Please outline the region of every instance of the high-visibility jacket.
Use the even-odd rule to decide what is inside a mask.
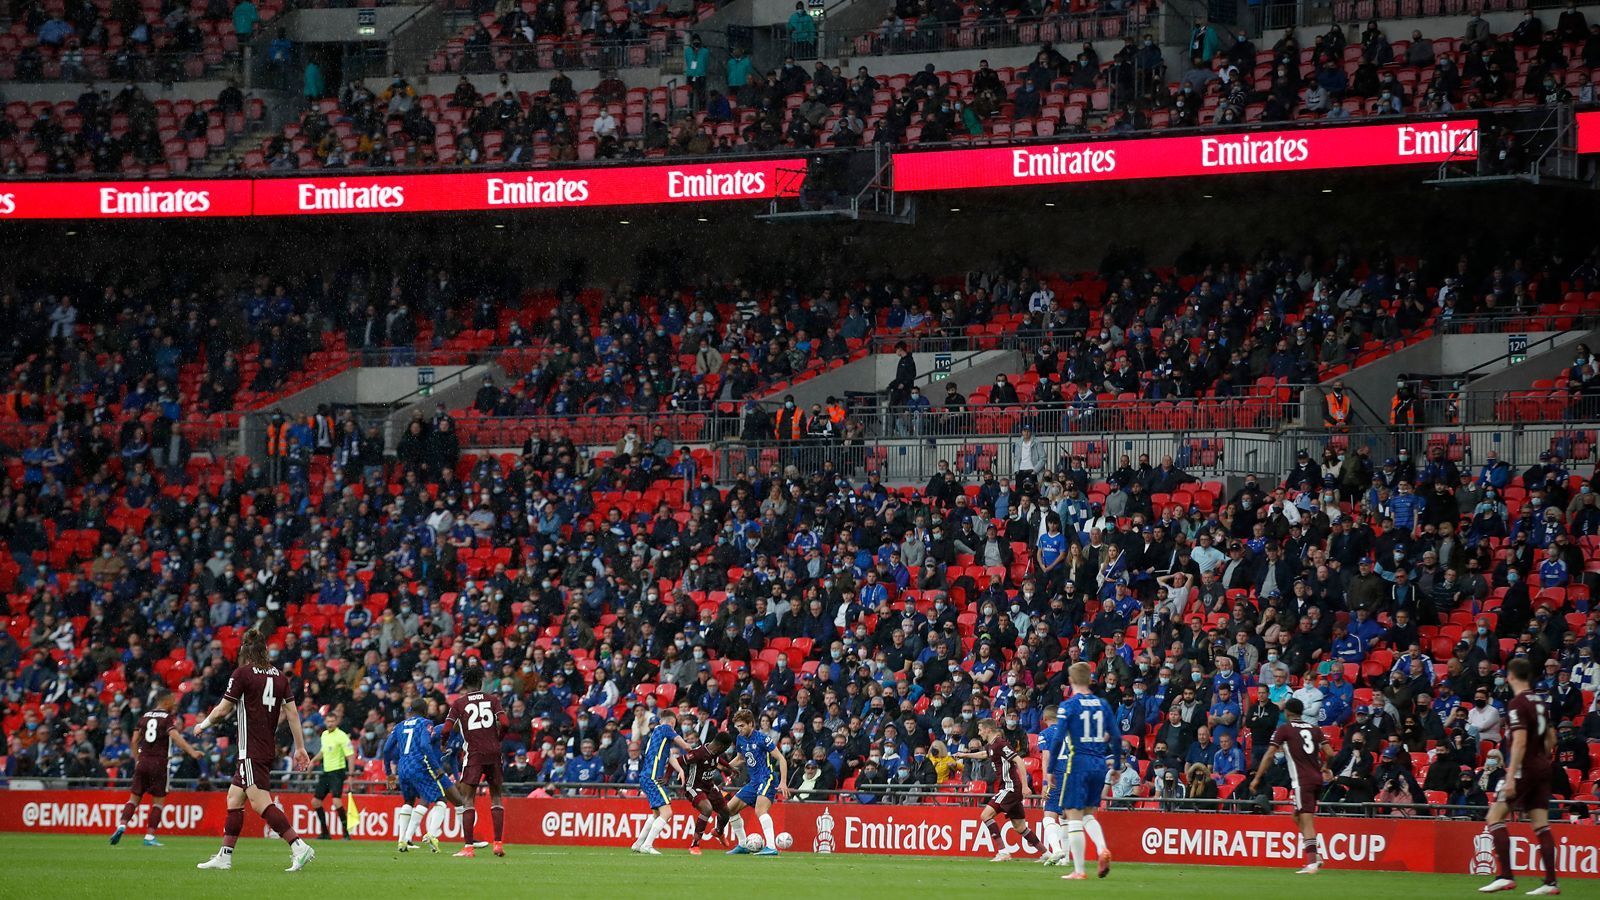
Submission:
[[[1325,417],[1325,424],[1329,427],[1343,427],[1349,425],[1349,419],[1351,403],[1348,395],[1342,396],[1338,393],[1330,393],[1325,397],[1327,410]]]
[[[268,456],[283,456],[287,454],[287,450],[290,426],[287,420],[279,422],[275,421],[268,423],[266,430],[266,452]]]
[[[828,418],[836,425],[840,425],[846,417],[846,410],[842,405],[834,404],[826,408]]]
[[[1415,401],[1410,395],[1397,392],[1392,401],[1390,423],[1394,425],[1406,425],[1415,424]]]
[[[775,418],[775,435],[778,440],[800,440],[805,434],[804,416],[800,409],[796,408],[779,410]]]

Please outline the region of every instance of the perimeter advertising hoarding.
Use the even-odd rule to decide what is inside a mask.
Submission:
[[[1454,158],[1475,158],[1478,148],[1478,122],[1473,118],[1429,122],[1290,128],[1239,133],[1086,140],[1064,143],[897,153],[894,158],[894,183],[897,191],[926,191],[1156,179],[1161,178],[1344,169],[1438,163]]]
[[[997,850],[978,821],[976,807],[943,805],[821,804],[779,802],[772,811],[777,829],[791,834],[798,852],[989,857]],[[1100,816],[1119,862],[1296,867],[1301,864],[1298,833],[1289,817],[1149,811],[1112,811]],[[1424,818],[1323,818],[1317,821],[1329,868],[1491,875],[1494,853],[1481,823]],[[649,814],[640,799],[571,798],[506,798],[506,840],[513,844],[629,847]],[[114,829],[127,794],[117,791],[0,791],[0,832],[106,835]],[[162,833],[220,837],[225,813],[224,792],[173,792],[164,804]],[[1566,877],[1600,877],[1600,827],[1555,823],[1559,871]],[[359,822],[354,837],[394,841],[397,795],[358,795]],[[296,829],[314,835],[313,798],[303,793],[280,793],[277,797]],[[681,801],[674,803],[674,824],[658,845],[667,850],[686,847],[695,822],[689,805]],[[1514,825],[1513,860],[1518,871],[1533,875],[1538,868],[1537,849],[1526,826]],[[247,812],[247,837],[266,834],[259,818]],[[459,824],[451,814],[444,837],[459,841]],[[1008,849],[1018,850],[1008,825],[1001,838]],[[480,837],[488,833],[488,817],[480,812]],[[1029,810],[1037,826],[1038,810]]]
[[[797,196],[808,164],[802,159],[772,159],[675,165],[406,175],[372,170],[345,170],[337,174],[308,177],[222,180],[38,181],[0,182],[0,219],[108,219],[273,216],[483,211],[701,203]]]

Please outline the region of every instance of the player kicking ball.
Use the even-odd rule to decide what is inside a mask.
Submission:
[[[1541,885],[1527,892],[1528,896],[1559,896],[1554,838],[1549,826],[1549,807],[1553,782],[1552,752],[1556,743],[1556,730],[1545,698],[1531,691],[1534,668],[1526,657],[1511,659],[1507,666],[1507,680],[1515,693],[1507,711],[1507,729],[1510,745],[1506,779],[1487,816],[1487,832],[1491,837],[1499,867],[1498,877],[1478,890],[1484,894],[1515,890],[1516,885],[1512,863],[1508,820],[1514,812],[1523,812],[1533,827],[1546,877]]]
[[[1085,880],[1087,841],[1092,839],[1098,849],[1097,877],[1104,878],[1110,873],[1112,857],[1102,828],[1095,816],[1111,772],[1122,769],[1122,739],[1114,710],[1091,691],[1092,670],[1086,662],[1072,664],[1068,672],[1071,693],[1057,711],[1057,746],[1053,757],[1051,778],[1057,785],[1057,813],[1065,812],[1065,851],[1075,870],[1062,878],[1066,880]],[[1107,764],[1108,755],[1116,760],[1114,768]]]
[[[689,851],[691,855],[701,855],[701,843],[718,834],[728,823],[730,816],[726,797],[719,788],[720,774],[724,755],[733,742],[733,737],[725,732],[717,734],[710,742],[694,747],[680,758],[686,791],[697,811],[696,826]]]
[[[653,845],[660,835],[669,831],[671,823],[671,803],[665,788],[665,782],[669,768],[683,778],[683,771],[677,758],[671,755],[671,749],[675,747],[686,752],[693,748],[676,732],[677,716],[670,708],[657,712],[657,724],[648,727],[648,714],[645,707],[636,707],[633,729],[633,738],[645,744],[644,765],[640,772],[639,785],[652,815],[647,820],[631,848],[632,852],[648,855],[663,855]]]
[[[727,852],[731,855],[753,854],[761,856],[778,856],[776,833],[770,811],[776,796],[789,797],[787,759],[778,752],[770,736],[757,730],[753,711],[742,708],[733,718],[736,732],[735,744],[746,769],[747,781],[727,806],[737,845]],[[740,813],[746,808],[754,808],[765,840],[761,849],[753,851],[744,844],[745,831]],[[773,772],[772,759],[777,761],[777,774]]]
[[[155,701],[154,708],[142,715],[136,726],[132,754],[136,760],[131,789],[118,826],[110,838],[110,845],[117,845],[136,819],[139,804],[145,794],[149,794],[153,800],[147,819],[143,845],[149,847],[163,846],[155,836],[162,815],[164,800],[168,792],[168,762],[170,744],[174,743],[189,757],[198,759],[202,754],[185,740],[172,713],[176,702],[175,694],[163,690]]]
[[[1292,815],[1303,836],[1304,864],[1296,874],[1316,874],[1322,866],[1320,843],[1315,830],[1315,818],[1318,796],[1325,782],[1330,779],[1325,762],[1333,756],[1332,748],[1321,728],[1303,718],[1305,708],[1299,699],[1291,697],[1284,702],[1283,709],[1286,722],[1277,728],[1250,784],[1251,794],[1258,793],[1263,779],[1280,751],[1287,755],[1291,782]]]
[[[310,758],[306,751],[302,723],[288,677],[269,662],[264,635],[252,628],[242,635],[237,666],[218,705],[195,727],[196,735],[231,715],[237,719],[239,756],[226,800],[223,846],[213,857],[196,865],[201,869],[230,870],[234,849],[243,829],[246,801],[291,848],[291,864],[286,871],[299,871],[315,857],[315,851],[296,833],[282,809],[275,803],[271,791],[272,762],[276,756],[276,728],[281,721],[288,724],[294,747],[292,759],[296,771],[309,768]]]
[[[1000,825],[996,816],[1002,816],[1009,820],[1021,840],[1023,852],[1038,853],[1041,842],[1033,833],[1026,822],[1024,802],[1028,796],[1029,785],[1024,758],[1006,740],[1000,728],[992,718],[979,721],[979,736],[985,747],[977,751],[966,751],[954,754],[957,759],[988,759],[996,771],[1000,786],[998,792],[986,802],[980,814],[980,822],[987,830],[998,851],[990,862],[1002,862],[1012,859],[1011,853],[1005,849]]]

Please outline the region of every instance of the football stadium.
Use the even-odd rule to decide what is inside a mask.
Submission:
[[[1600,1],[1521,0],[9,0],[0,5],[0,836],[16,890],[42,898],[157,891],[493,892],[521,882],[575,897],[976,893],[1348,897],[1594,893],[1600,867],[1600,178]]]

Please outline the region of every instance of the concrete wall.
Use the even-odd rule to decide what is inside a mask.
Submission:
[[[1507,352],[1507,334],[1437,336],[1383,357],[1342,376],[1347,389],[1359,398],[1352,406],[1353,425],[1368,426],[1385,424],[1398,376],[1413,374],[1432,375],[1464,372],[1482,365],[1478,378],[1467,386],[1472,392],[1526,388],[1534,379],[1551,377],[1565,362],[1570,363],[1571,345],[1587,337],[1593,343],[1600,332],[1534,332],[1526,335],[1535,355],[1527,363],[1512,368],[1503,358]],[[1323,395],[1332,383],[1331,379],[1302,393],[1302,422],[1313,427],[1321,424]],[[1537,345],[1546,339],[1559,349],[1540,355]],[[1550,371],[1529,368],[1535,358],[1542,359]],[[1371,412],[1362,406],[1361,399],[1371,406]]]
[[[1463,372],[1474,369],[1485,362],[1503,357],[1509,352],[1508,334],[1488,335],[1459,335],[1446,337],[1441,347],[1439,372]],[[1564,333],[1534,332],[1526,333],[1529,349],[1535,354],[1540,353],[1540,345],[1547,347],[1564,347],[1581,339],[1584,335],[1578,331]],[[1482,376],[1505,371],[1509,366],[1504,360],[1473,374]]]
[[[411,17],[420,9],[420,5],[382,6],[365,11],[352,8],[330,9],[300,9],[288,16],[284,24],[291,39],[299,43],[343,42],[385,40],[391,31]],[[375,12],[374,34],[368,38],[358,34],[358,16],[360,12]]]
[[[1540,352],[1535,348],[1524,364],[1474,381],[1469,385],[1472,391],[1503,391],[1527,389],[1533,380],[1552,379],[1566,371],[1572,365],[1574,348],[1578,342],[1586,343],[1591,350],[1600,347],[1600,330],[1565,332],[1554,344],[1554,348]]]
[[[453,369],[463,376],[458,379],[446,379],[445,370],[441,367],[436,381],[438,385],[428,397],[412,397],[409,403],[389,414],[385,422],[386,449],[392,451],[412,417],[413,409],[420,408],[426,417],[437,405],[449,410],[458,410],[471,405],[484,375],[491,375],[498,385],[504,386],[511,380],[498,365],[489,365]],[[411,391],[416,391],[414,369]]]
[[[274,406],[291,415],[306,415],[314,412],[319,405],[387,406],[413,394],[418,390],[417,376],[418,366],[396,366],[392,367],[368,367],[349,369],[286,398]],[[483,366],[439,366],[435,368],[436,395],[464,378],[476,392],[479,378],[489,369]]]

